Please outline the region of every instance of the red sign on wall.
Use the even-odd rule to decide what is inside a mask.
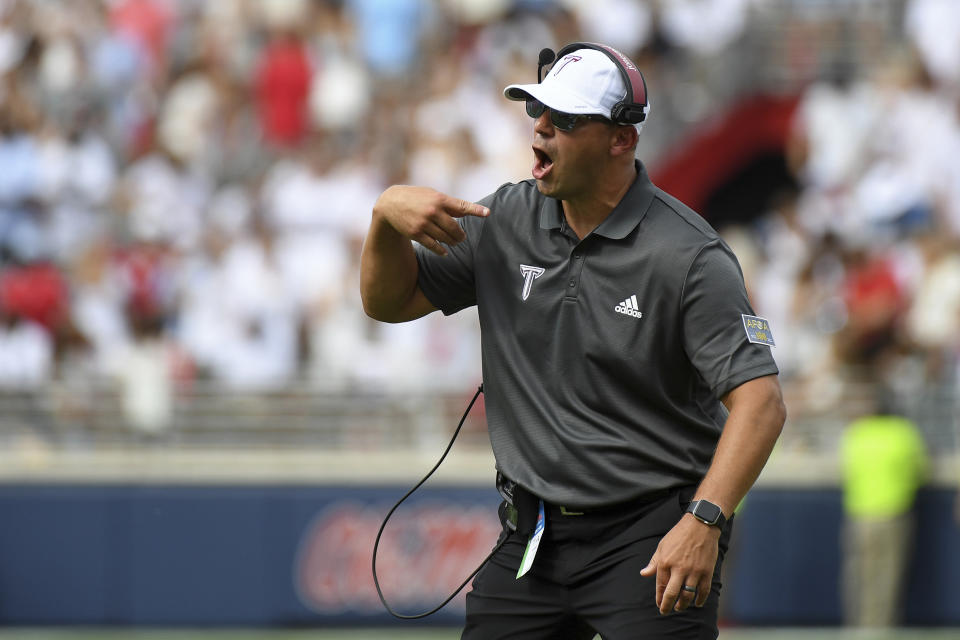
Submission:
[[[395,512],[383,533],[378,552],[377,565],[378,578],[385,597],[398,613],[413,614],[422,612],[439,604],[479,565],[495,545],[501,528],[494,509],[487,506],[462,506],[450,501],[430,500]],[[297,592],[302,603],[313,611],[324,614],[371,613],[384,611],[373,584],[371,563],[374,540],[386,510],[350,501],[332,503],[317,515],[302,537],[294,571]],[[461,611],[468,586],[443,609],[452,612]]]

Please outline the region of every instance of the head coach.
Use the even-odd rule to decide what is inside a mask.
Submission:
[[[634,151],[649,108],[643,76],[628,58],[603,44],[575,43],[562,49],[542,83],[506,87],[506,98],[524,102],[533,123],[533,179],[504,185],[476,205],[420,186],[392,186],[379,196],[362,252],[361,293],[366,314],[385,323],[409,321],[439,309],[448,315],[475,304],[479,310],[488,429],[496,462],[504,545],[477,576],[468,595],[464,638],[656,638],[716,639],[720,568],[731,534],[733,511],[758,476],[786,420],[768,322],[753,313],[736,256],[700,216],[652,184]]]

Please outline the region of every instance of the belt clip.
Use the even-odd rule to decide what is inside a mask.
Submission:
[[[568,511],[566,507],[560,504],[560,511],[562,515],[567,516],[580,516],[585,515],[585,512]]]
[[[509,504],[513,505],[514,501],[514,494],[516,486],[515,482],[509,480],[498,471],[496,479],[496,487],[502,498]]]
[[[518,528],[519,515],[517,509],[512,504],[506,503],[505,506],[505,519],[507,527],[511,532],[516,532]]]

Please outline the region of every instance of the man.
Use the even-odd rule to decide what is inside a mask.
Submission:
[[[893,409],[889,390],[877,383],[876,411],[852,422],[844,432],[840,448],[843,472],[843,502],[845,511],[843,589],[845,623],[852,626],[871,627],[896,627],[901,621],[905,580],[908,576],[913,539],[914,520],[912,511],[918,490],[926,479],[929,464],[923,439],[916,425]]]
[[[532,180],[504,185],[476,205],[423,187],[392,186],[378,198],[362,253],[361,292],[366,313],[386,323],[413,320],[440,308],[446,315],[475,304],[480,317],[487,419],[502,495],[503,546],[478,575],[468,596],[464,638],[672,638],[716,638],[720,564],[728,541],[733,511],[761,471],[785,420],[768,323],[752,313],[737,260],[708,224],[681,203],[653,186],[635,155],[638,127],[610,120],[630,98],[625,57],[609,48],[566,46],[542,84],[509,86],[505,96],[525,102],[534,122]]]

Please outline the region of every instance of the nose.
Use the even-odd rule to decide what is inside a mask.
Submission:
[[[555,130],[550,117],[550,111],[547,107],[534,122],[534,130],[536,134],[549,136],[554,134]]]

